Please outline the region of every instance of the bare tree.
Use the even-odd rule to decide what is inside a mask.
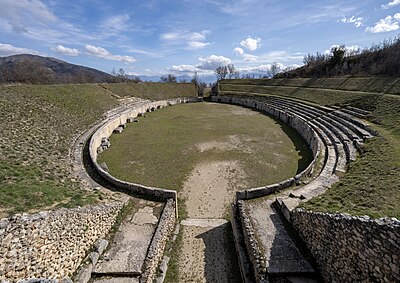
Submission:
[[[225,79],[228,73],[228,69],[227,66],[221,66],[217,67],[214,71],[217,77],[217,80],[221,80]]]
[[[271,65],[270,71],[271,77],[273,77],[280,72],[281,69],[279,65],[275,62]]]
[[[232,79],[235,75],[236,70],[234,65],[232,64],[228,64],[227,67],[229,75],[228,73],[229,80],[230,79]]]
[[[176,76],[175,76],[171,74],[166,74],[168,75],[164,75],[160,78],[161,82],[163,82],[176,83],[177,81]]]

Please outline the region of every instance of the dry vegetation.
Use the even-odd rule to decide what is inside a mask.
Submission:
[[[323,77],[348,75],[355,76],[397,76],[400,72],[400,66],[398,62],[400,61],[400,36],[387,40],[373,46],[362,50],[348,50],[344,45],[333,47],[330,54],[318,53],[314,55],[309,54],[305,56],[303,61],[305,66],[279,74],[277,77],[286,77],[290,78],[299,77]]]

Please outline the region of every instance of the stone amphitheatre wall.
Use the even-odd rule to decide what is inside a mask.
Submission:
[[[282,122],[295,129],[302,137],[310,148],[313,155],[313,160],[302,172],[290,178],[275,184],[271,184],[263,187],[248,189],[237,192],[236,196],[238,200],[243,200],[261,197],[289,187],[300,182],[301,179],[311,175],[312,173],[320,152],[320,141],[317,135],[311,127],[303,120],[295,116],[267,105],[248,98],[247,99],[229,96],[217,96],[212,97],[212,102],[220,102],[244,106],[256,109],[262,112],[275,117],[282,121]]]
[[[162,258],[167,243],[173,231],[176,221],[176,216],[175,209],[176,205],[174,199],[169,199],[166,203],[162,213],[156,230],[154,234],[146,257],[143,276],[140,281],[143,283],[152,283],[156,274],[158,265]]]
[[[332,214],[307,211],[300,209],[293,209],[289,198],[278,201],[278,207],[287,220],[291,223],[309,249],[316,260],[325,282],[400,282],[400,221],[394,218],[372,219],[366,216],[359,217],[342,214]],[[302,121],[298,121],[295,117],[286,114],[285,112],[296,113],[289,108],[295,104],[289,104],[280,111],[276,109],[271,109],[256,99],[228,95],[215,97],[212,101],[243,105],[260,110],[278,118],[298,131],[309,145],[314,155],[314,162],[318,155],[319,151],[328,146],[326,139],[323,146],[312,133],[313,129],[308,128]],[[246,213],[241,208],[239,200],[238,205],[241,220],[244,227],[244,238],[251,262],[257,266],[256,272],[263,267],[257,263],[258,253],[256,239],[252,239],[252,227],[246,221]],[[251,189],[238,194],[238,199],[246,199],[252,196],[253,192],[258,196],[266,195],[292,184],[291,178],[283,182],[262,188]],[[373,132],[350,117],[344,117],[341,113],[336,113],[345,124],[349,121],[359,127],[362,135],[369,136],[363,130]],[[354,147],[360,143],[359,139],[354,141]],[[318,182],[314,189],[319,190]],[[328,154],[324,159],[330,159]],[[310,181],[309,188],[313,187]],[[327,172],[331,170],[329,165]],[[328,174],[334,175],[334,171]],[[324,191],[320,190],[317,194]],[[336,143],[332,143],[331,147]]]
[[[306,243],[317,262],[323,277],[326,282],[400,282],[400,220],[386,218],[378,219],[372,219],[366,216],[361,217],[357,217],[341,214],[332,214],[313,212],[309,212],[301,209],[297,209],[291,212],[291,220],[293,225]]]
[[[114,131],[119,127],[124,128],[129,118],[134,118],[143,113],[153,111],[160,108],[181,103],[197,102],[199,98],[179,98],[177,99],[173,99],[144,103],[121,113],[115,117],[109,119],[104,122],[102,126],[97,130],[95,132],[91,138],[89,146],[89,153],[93,163],[93,166],[97,173],[105,179],[109,183],[115,187],[130,191],[137,194],[149,197],[154,197],[161,200],[166,200],[173,197],[176,201],[176,192],[171,190],[167,190],[159,188],[154,188],[122,181],[114,177],[104,170],[97,162],[97,156],[98,154],[97,149],[101,146],[103,138],[109,138]]]
[[[114,130],[118,128],[123,129],[128,122],[137,117],[147,112],[151,112],[164,107],[182,103],[187,103],[198,102],[199,98],[182,98],[142,103],[107,120],[98,128],[92,136],[89,143],[89,154],[95,170],[103,179],[114,187],[122,189],[147,197],[155,198],[166,202],[155,232],[153,235],[146,257],[143,269],[143,274],[139,282],[152,282],[157,272],[157,268],[162,258],[167,243],[173,231],[176,221],[178,213],[177,208],[177,195],[175,191],[158,188],[148,187],[143,185],[130,183],[117,179],[103,169],[97,162],[98,149],[102,144],[102,140],[107,139],[113,134]]]
[[[44,211],[34,214],[20,214],[0,220],[0,281],[16,282],[24,278],[47,278],[51,279],[62,278],[72,275],[80,264],[97,239],[102,238],[107,234],[114,223],[117,216],[124,204],[123,202],[112,202],[112,203],[69,209],[61,209],[53,211]]]

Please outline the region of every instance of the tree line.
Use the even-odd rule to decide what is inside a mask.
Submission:
[[[279,77],[320,77],[346,75],[357,76],[398,76],[400,73],[400,36],[387,40],[381,43],[372,45],[370,48],[360,49],[349,49],[344,45],[336,46],[331,49],[329,54],[319,53],[313,55],[308,53],[303,60],[304,66],[279,75]]]

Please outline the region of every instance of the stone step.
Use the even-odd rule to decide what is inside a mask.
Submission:
[[[274,200],[266,200],[266,201],[254,203],[250,201],[237,201],[237,212],[240,218],[243,235],[247,251],[254,270],[257,281],[268,280],[269,277],[278,276],[284,277],[290,275],[315,275],[315,270],[308,261],[302,254],[295,242],[289,234],[280,215],[272,205]]]
[[[181,225],[186,226],[205,227],[217,227],[225,224],[229,222],[228,221],[224,219],[212,218],[194,218],[190,219],[186,219],[181,221]]]

